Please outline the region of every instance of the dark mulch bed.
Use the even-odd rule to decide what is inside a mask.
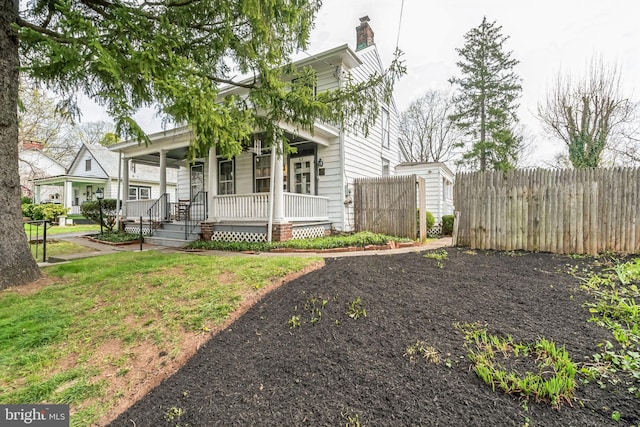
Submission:
[[[356,420],[366,426],[403,425],[446,426],[496,425],[575,426],[631,425],[640,422],[640,403],[626,391],[626,386],[606,384],[604,389],[594,382],[579,385],[574,403],[557,410],[544,403],[524,403],[516,397],[490,390],[470,369],[462,334],[452,325],[456,322],[486,322],[490,333],[512,335],[516,341],[532,341],[542,336],[566,347],[575,362],[584,362],[597,351],[596,344],[613,338],[609,332],[587,321],[591,314],[581,305],[588,297],[578,289],[579,281],[567,273],[567,266],[587,262],[548,254],[467,253],[451,248],[440,269],[436,260],[423,258],[423,253],[338,258],[327,260],[326,267],[286,284],[267,296],[230,327],[210,340],[185,366],[112,422],[116,426],[211,426],[215,425],[338,426]],[[404,357],[406,347],[421,339],[436,349],[440,356],[440,364]],[[310,324],[311,310],[305,311],[313,297],[327,299],[320,321]],[[345,314],[348,304],[359,296],[368,316],[354,321]],[[294,314],[300,314],[301,326],[292,330],[287,324]],[[620,411],[620,422],[611,419],[612,411]]]

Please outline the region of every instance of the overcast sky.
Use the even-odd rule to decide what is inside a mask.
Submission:
[[[540,0],[536,1],[492,0],[453,0],[439,1],[405,0],[399,37],[399,48],[403,50],[408,72],[398,84],[395,96],[400,111],[406,109],[411,101],[429,89],[449,89],[448,79],[458,72],[455,62],[459,59],[455,49],[464,46],[464,34],[481,23],[484,15],[491,22],[495,20],[509,38],[505,46],[520,63],[514,70],[522,79],[523,92],[519,117],[537,146],[533,156],[535,161],[550,160],[556,146],[547,142],[534,115],[538,102],[544,100],[549,86],[559,71],[581,74],[593,56],[602,57],[605,63],[618,64],[621,68],[622,85],[627,96],[637,101],[640,97],[640,0]],[[309,52],[314,53],[345,43],[355,48],[355,29],[361,16],[368,15],[375,34],[375,41],[386,66],[391,61],[398,34],[402,0],[325,0],[316,22]]]
[[[492,0],[449,0],[441,1],[405,0],[401,27],[400,20],[402,0],[325,0],[317,18],[308,53],[317,53],[346,43],[355,49],[355,29],[361,16],[368,15],[375,34],[375,41],[385,66],[389,64],[398,39],[408,71],[398,85],[395,95],[397,106],[401,112],[416,98],[429,89],[449,89],[448,79],[457,73],[455,62],[459,59],[455,49],[463,46],[465,33],[480,24],[484,16],[502,26],[502,33],[510,37],[505,46],[520,63],[514,70],[522,78],[523,92],[519,116],[529,138],[534,140],[536,147],[530,163],[551,160],[560,146],[551,144],[542,132],[535,114],[537,104],[544,99],[550,84],[559,71],[575,74],[583,73],[588,62],[595,56],[620,67],[623,88],[628,97],[638,101],[640,96],[640,0],[540,0],[536,1]],[[159,131],[159,127],[148,124],[159,121],[150,114],[139,115],[140,122],[147,131]],[[85,109],[84,122],[101,118]]]

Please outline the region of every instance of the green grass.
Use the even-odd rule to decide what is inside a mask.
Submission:
[[[52,256],[56,256],[70,254],[90,252],[93,250],[86,247],[75,243],[63,241],[47,241],[47,257]],[[42,261],[42,256],[43,246],[41,243],[37,245],[31,242],[30,247],[32,255],[38,261]]]
[[[7,290],[0,292],[0,401],[4,403],[69,403],[72,407],[72,425],[92,425],[123,396],[127,396],[127,390],[110,388],[110,379],[125,379],[133,386],[140,350],[145,349],[156,355],[163,351],[171,358],[183,353],[183,341],[186,333],[203,333],[220,324],[247,298],[272,281],[317,262],[318,258],[278,257],[261,258],[245,257],[209,257],[186,254],[165,254],[154,252],[122,253],[80,260],[42,269],[49,282],[42,289],[33,291]]]
[[[57,225],[51,226],[47,228],[47,236],[58,235],[58,234],[77,233],[82,232],[93,233],[93,232],[97,233],[101,230],[99,224],[78,224],[80,225],[67,226],[61,227]],[[30,238],[30,230],[31,232],[31,238],[35,240],[37,231],[38,237],[42,238],[43,231],[43,227],[35,227],[35,225],[28,224],[24,224],[25,232],[28,238]]]

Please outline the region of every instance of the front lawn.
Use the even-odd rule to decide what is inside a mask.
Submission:
[[[78,233],[95,233],[100,231],[100,227],[99,224],[80,224],[78,225],[70,225],[62,227],[57,225],[49,226],[46,231],[48,236],[63,234]],[[31,224],[25,223],[24,226],[27,238],[36,239],[36,236],[41,239],[43,234],[43,227],[41,226],[37,227]]]
[[[71,426],[94,426],[98,419],[116,405],[128,402],[148,384],[172,372],[225,321],[248,302],[255,299],[268,284],[322,262],[318,258],[248,257],[214,257],[185,254],[167,254],[152,252],[122,253],[80,260],[43,269],[45,278],[32,284],[0,292],[0,403],[70,403],[72,413]]]
[[[72,242],[51,240],[47,242],[47,257],[51,256],[56,257],[54,256],[90,252],[94,250]],[[42,261],[43,246],[42,243],[37,244],[35,243],[30,243],[32,255],[38,262]]]

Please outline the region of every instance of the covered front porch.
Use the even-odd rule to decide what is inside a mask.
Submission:
[[[320,130],[313,140],[295,137],[296,153],[289,155],[271,155],[271,150],[265,150],[258,144],[233,159],[219,157],[213,147],[209,152],[209,156],[187,163],[185,159],[190,140],[188,128],[150,136],[154,143],[144,146],[128,142],[117,145],[112,149],[123,153],[125,165],[129,161],[159,165],[161,189],[166,167],[179,165],[178,190],[173,200],[168,193],[155,200],[124,200],[123,212],[126,219],[148,222],[151,233],[155,234],[153,227],[170,222],[185,222],[185,235],[189,234],[189,228],[199,227],[203,239],[256,241],[287,240],[293,238],[319,237],[330,232],[329,197],[318,195],[318,173],[324,173],[322,158],[318,158],[318,146],[328,145],[329,141],[324,140]]]

